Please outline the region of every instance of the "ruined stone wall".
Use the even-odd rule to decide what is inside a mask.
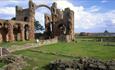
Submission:
[[[28,22],[29,13],[29,9],[27,8],[28,9],[23,9],[17,6],[16,7],[16,20],[20,21],[24,21]]]
[[[62,60],[57,60],[53,61],[50,63],[48,63],[50,64],[46,66],[46,70],[115,70],[115,60],[111,60],[105,61],[93,58],[81,58],[80,56],[80,58],[72,60],[68,60],[70,61],[66,60],[67,61]],[[66,56],[68,55],[64,55],[62,56]],[[70,55],[69,57],[71,57]]]
[[[50,32],[51,30],[51,35],[53,38],[57,36],[59,37],[61,35],[65,36],[64,38],[69,41],[69,39],[72,40],[74,39],[74,12],[68,8],[67,8],[63,11],[61,11],[61,10],[57,8],[57,4],[55,3],[53,3],[51,7],[49,7],[46,5],[40,5],[40,6],[44,6],[48,8],[49,10],[50,8],[51,14],[52,15],[46,15],[45,13],[45,32]],[[11,41],[15,40],[13,38],[18,36],[15,35],[13,35],[14,31],[13,32],[13,27],[16,27],[17,27],[17,25],[20,27],[19,30],[20,28],[19,32],[20,30],[18,37],[19,37],[20,40],[24,40],[24,36],[25,34],[25,37],[29,40],[34,40],[35,36],[34,38],[34,30],[35,32],[34,28],[35,16],[35,12],[36,8],[38,8],[35,3],[32,2],[32,0],[29,0],[29,8],[24,9],[20,8],[22,7],[16,6],[16,21],[12,21],[8,20],[8,21],[4,23],[7,23],[7,27],[8,26],[5,31],[8,30],[5,38],[9,41],[9,40]],[[28,28],[26,28],[24,24],[26,22],[27,22],[26,24]],[[28,32],[27,34],[26,31],[24,35],[24,30],[25,30]],[[24,22],[19,22],[17,21],[26,21]],[[0,41],[1,39],[1,33],[0,34]],[[14,25],[14,24],[18,24],[15,26]],[[0,33],[1,32],[3,31],[0,31]],[[71,37],[68,37],[69,36]]]
[[[74,28],[74,11],[71,10],[71,14],[70,12],[71,16],[71,35],[73,41],[75,37]]]
[[[51,16],[47,14],[45,14],[45,31],[47,32],[52,30],[51,25],[51,20],[52,22],[51,17]]]
[[[56,23],[58,18],[56,17],[58,16],[57,13],[57,4],[55,3],[53,3],[51,7],[51,11],[52,23],[53,27],[52,28],[53,32],[52,30],[54,36],[58,35],[56,33],[57,30],[56,25]]]
[[[2,42],[2,36],[0,32],[0,42]]]
[[[1,23],[0,28],[0,42],[5,41],[10,41],[11,42],[16,40],[15,37],[15,33],[14,32],[15,30],[14,29],[17,24],[21,27],[17,28],[17,29],[21,30],[18,32],[17,30],[18,34],[17,32],[17,38],[18,36],[17,40],[24,40],[24,26],[29,23],[25,22],[19,21],[8,20],[4,20],[0,19],[0,25]]]
[[[1,30],[2,32],[1,28],[2,29],[3,22],[4,21],[0,20],[0,42],[2,42],[2,37]]]
[[[29,8],[25,9],[19,8],[21,7],[16,6],[16,20],[18,20],[28,22],[29,28],[29,40],[34,40],[34,27],[35,13],[35,4],[30,0],[29,1]]]
[[[35,36],[34,38],[34,28],[35,16],[35,10],[36,8],[34,3],[30,0],[29,3],[29,40],[34,40]]]
[[[69,35],[70,35],[70,39],[73,40],[74,40],[74,12],[68,8],[67,7],[64,11],[63,18],[64,16],[63,21],[64,19],[64,23],[66,26],[66,34]]]
[[[69,8],[67,8],[63,11],[61,11],[61,10],[57,8],[57,4],[55,3],[53,3],[51,7],[51,12],[52,22],[53,28],[52,26],[53,30],[53,32],[52,30],[54,37],[57,36],[60,38],[58,39],[63,39],[64,38],[66,42],[68,39],[68,42],[72,40],[74,40],[74,12]],[[46,20],[48,20],[47,17]]]
[[[56,37],[52,39],[42,40],[40,40],[39,45],[40,46],[46,45],[53,44],[57,43],[58,41],[57,37]]]
[[[61,32],[60,27],[63,23],[64,25],[63,20],[63,12],[59,9],[55,10],[58,12],[56,12],[57,16],[57,20],[55,25],[56,33],[55,31],[56,36],[58,36],[62,33],[59,32]]]

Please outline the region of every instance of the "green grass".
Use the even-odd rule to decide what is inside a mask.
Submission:
[[[26,56],[31,59],[27,60],[27,63],[30,65],[23,69],[26,70],[31,70],[35,67],[38,67],[37,70],[44,70],[44,66],[51,62],[52,61],[57,60],[55,59],[59,59],[68,60],[72,58],[68,58],[61,56],[59,56],[48,54],[36,52],[34,52],[30,50],[25,50],[21,51],[18,51],[14,53],[19,55],[20,54],[24,56]]]
[[[104,46],[102,45],[106,43],[93,42],[91,41],[87,42],[89,41],[80,41],[80,39],[77,43],[73,42],[68,43],[62,42],[60,42],[56,44],[44,46],[38,48],[34,48],[26,50],[18,51],[14,52],[14,54],[26,56],[32,59],[33,60],[27,60],[28,64],[30,64],[29,66],[24,69],[25,70],[33,70],[31,69],[36,66],[39,68],[36,70],[45,70],[42,68],[50,62],[57,59],[64,59],[64,60],[68,59],[66,60],[71,59],[76,59],[73,57],[91,57],[100,59],[104,60],[115,59],[115,46]]]
[[[0,47],[6,47],[4,48],[11,47],[13,45],[23,45],[27,43],[33,43],[30,41],[16,41],[12,42],[4,42],[0,43]]]
[[[115,46],[103,46],[103,44],[101,44],[98,42],[93,42],[81,41],[83,42],[73,43],[75,42],[67,43],[61,43],[61,42],[57,44],[45,46],[38,49],[36,48],[33,50],[38,50],[48,52],[57,53],[67,55],[75,56],[78,57],[76,56],[85,57],[94,57],[95,58],[106,59],[104,60],[109,59],[115,59],[115,55],[114,57],[115,53]]]
[[[0,68],[4,66],[5,64],[4,63],[0,63]]]

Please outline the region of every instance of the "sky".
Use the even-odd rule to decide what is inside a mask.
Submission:
[[[63,9],[69,7],[69,8],[74,11],[74,28],[75,32],[105,32],[103,31],[108,30],[110,32],[115,32],[115,0],[33,0],[34,3],[36,3],[36,5],[44,4],[50,6],[51,6],[53,2],[56,2],[57,3],[57,7],[62,10],[65,10]],[[30,0],[0,0],[0,19],[10,19],[16,15],[15,12],[15,6],[17,5],[22,7],[23,8],[28,8],[28,1]],[[35,17],[40,23],[40,24],[44,26],[44,14],[46,13],[50,14],[50,11],[46,8],[42,7],[44,8],[40,8],[36,9]]]

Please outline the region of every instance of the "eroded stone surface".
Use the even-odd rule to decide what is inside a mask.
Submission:
[[[44,34],[46,35],[43,35],[43,39],[49,39],[57,37],[59,37],[59,40],[64,41],[70,42],[70,41],[74,40],[74,12],[69,8],[65,8],[65,10],[63,10],[63,11],[57,8],[57,4],[54,2],[51,7],[48,6],[43,4],[39,5],[37,5],[33,2],[31,1],[33,0],[29,0],[29,8],[24,9],[18,6],[16,6],[16,12],[15,21],[14,19],[12,20],[0,20],[0,41],[11,41],[9,42],[20,40],[34,40],[34,30],[35,14],[35,10],[40,7],[45,7],[49,9],[51,13],[51,15],[45,14],[45,30]]]
[[[25,61],[25,58],[23,56],[19,56],[13,55],[10,54],[10,55],[5,56],[0,59],[0,61],[6,64],[2,69],[3,70],[21,70],[28,65],[27,64]]]
[[[46,69],[46,70],[50,69],[48,70],[115,70],[115,60],[107,61],[103,62],[105,61],[101,61],[96,59],[87,58],[89,59],[83,58],[81,58],[77,60],[69,61],[57,60],[55,61],[50,63],[47,67],[49,69]]]

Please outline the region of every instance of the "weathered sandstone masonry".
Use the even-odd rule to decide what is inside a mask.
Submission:
[[[73,40],[74,40],[74,12],[69,8],[65,8],[63,11],[57,8],[57,4],[55,3],[53,3],[51,7],[48,6],[43,4],[39,5],[37,5],[31,0],[29,0],[29,6],[28,6],[29,8],[24,9],[18,6],[16,6],[16,13],[15,20],[4,20],[0,19],[0,41],[10,41],[10,42],[12,41],[23,40],[21,41],[26,40],[31,40],[31,41],[35,39],[35,37],[33,36],[35,36],[34,32],[35,30],[34,26],[35,18],[35,10],[40,7],[45,7],[49,9],[51,13],[51,15],[47,14],[44,14],[45,22],[45,30],[44,34],[45,32],[48,40],[49,39],[53,38],[58,37],[58,40],[69,42]],[[45,39],[45,36],[44,37]]]

